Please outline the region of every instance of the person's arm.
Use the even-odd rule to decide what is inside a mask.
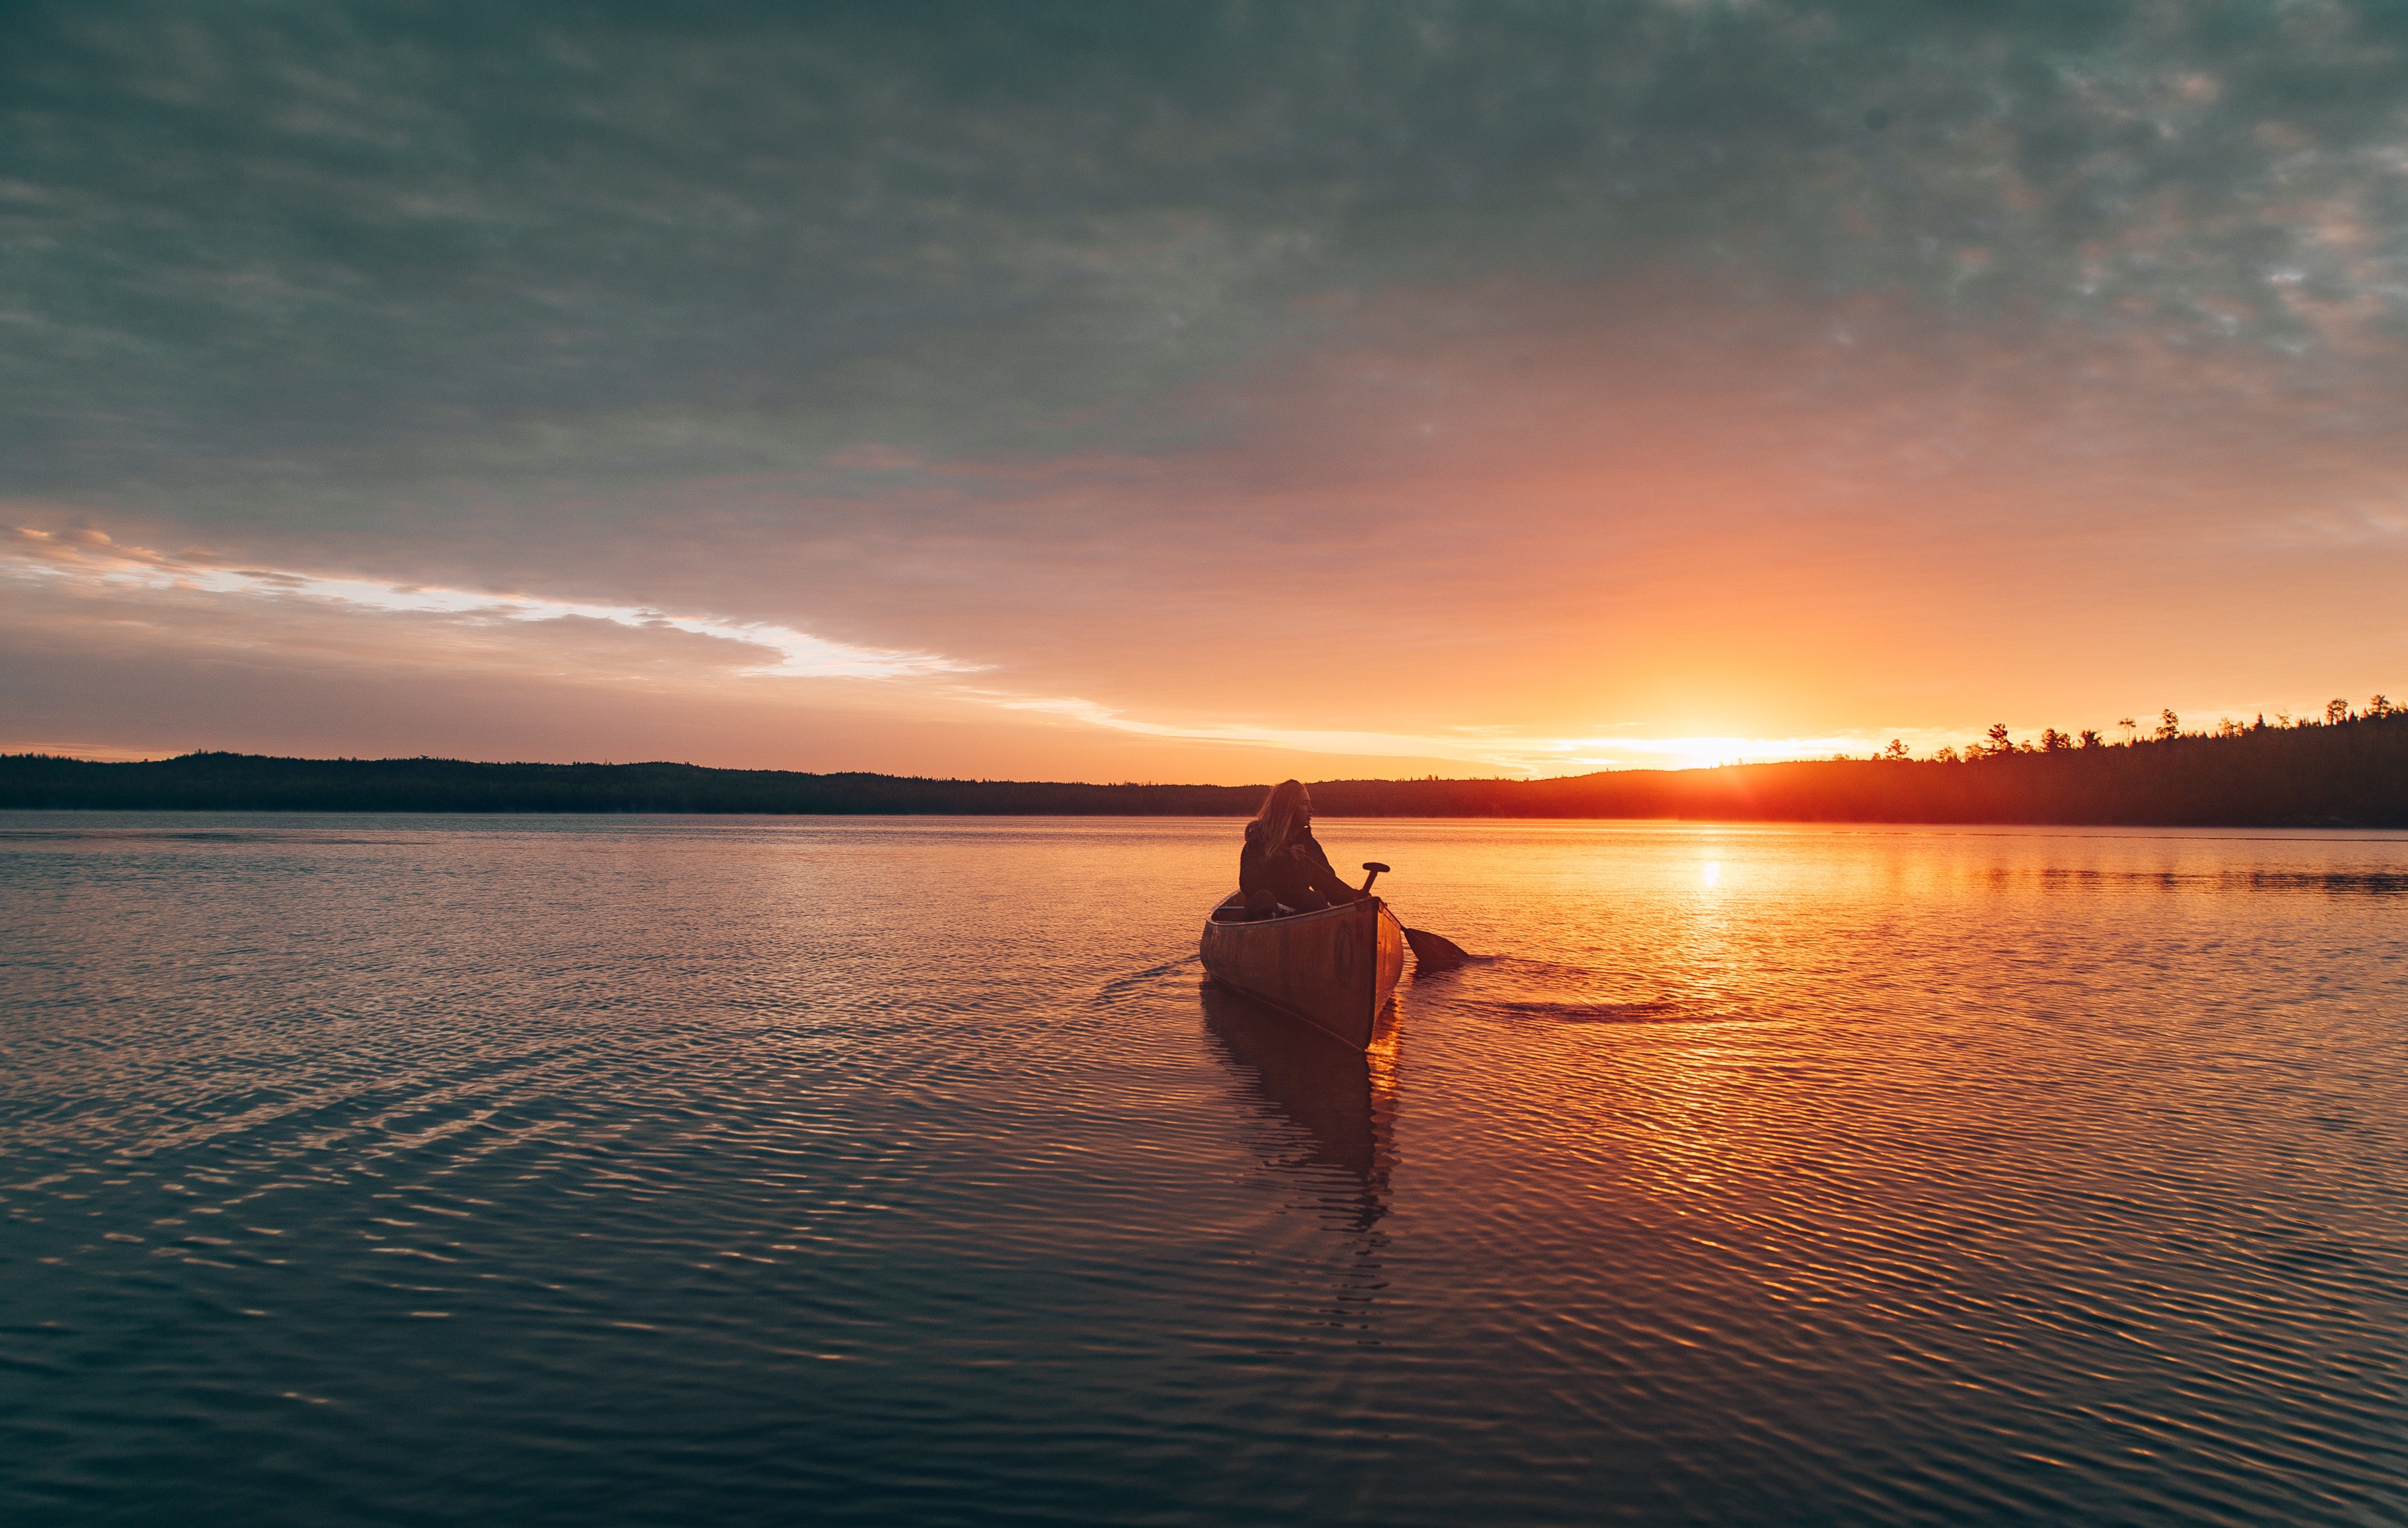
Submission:
[[[1299,866],[1309,877],[1312,888],[1335,900],[1347,900],[1360,895],[1335,870],[1323,849],[1309,834],[1291,847]]]

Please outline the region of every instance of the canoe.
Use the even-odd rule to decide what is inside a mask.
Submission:
[[[1382,898],[1375,897],[1322,910],[1255,921],[1241,921],[1243,893],[1234,893],[1213,909],[1203,930],[1199,950],[1205,970],[1215,981],[1298,1017],[1359,1050],[1369,1049],[1378,1017],[1389,1002],[1402,972],[1406,944],[1401,924]]]

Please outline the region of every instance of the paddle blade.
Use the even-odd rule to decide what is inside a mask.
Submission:
[[[1415,954],[1418,969],[1442,970],[1461,965],[1474,957],[1451,941],[1434,934],[1408,927],[1403,930],[1406,940]]]

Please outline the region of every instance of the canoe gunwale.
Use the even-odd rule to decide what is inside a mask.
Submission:
[[[1208,919],[1209,926],[1228,929],[1244,929],[1256,930],[1291,927],[1306,921],[1356,914],[1363,904],[1354,902],[1265,920],[1230,920]],[[1231,899],[1226,899],[1215,905],[1213,911],[1232,905]],[[1384,902],[1375,896],[1369,899],[1384,907]]]

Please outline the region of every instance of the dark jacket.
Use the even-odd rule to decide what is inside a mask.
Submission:
[[[1257,843],[1258,825],[1250,822],[1241,852],[1240,888],[1243,892],[1268,892],[1278,893],[1316,888],[1328,894],[1332,887],[1344,891],[1344,884],[1327,859],[1325,851],[1310,833],[1293,841],[1279,854],[1266,854]]]

